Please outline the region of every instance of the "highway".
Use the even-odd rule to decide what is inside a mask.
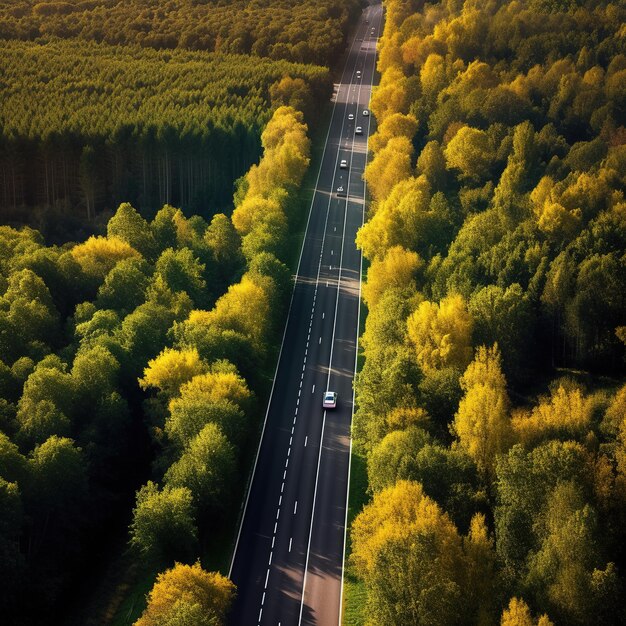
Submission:
[[[382,25],[382,7],[378,1],[364,9],[349,45],[341,80],[335,91],[333,110],[307,224],[277,368],[229,575],[237,587],[237,596],[229,622],[234,625],[256,625],[291,626],[297,624],[337,625],[340,621],[341,599],[350,454],[350,430],[353,408],[353,389],[359,316],[361,257],[354,244],[357,229],[364,223],[365,187],[362,176],[366,161],[371,117],[363,115],[370,99],[375,72],[376,44]],[[322,396],[327,389],[339,393],[336,409],[322,410]],[[339,186],[348,192],[346,198],[336,194]],[[345,158],[348,168],[339,167]]]

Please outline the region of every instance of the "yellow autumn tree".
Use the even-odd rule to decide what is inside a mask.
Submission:
[[[500,626],[552,626],[552,623],[544,613],[537,621],[533,619],[529,608],[524,600],[513,597],[510,601],[507,609],[503,611],[501,619]]]
[[[119,262],[126,259],[140,259],[141,255],[127,243],[116,237],[91,236],[87,241],[72,248],[71,253],[74,258],[78,263],[85,274],[92,278],[102,281],[111,269]]]
[[[408,80],[400,67],[391,67],[382,75],[380,83],[373,94],[370,103],[371,110],[380,124],[384,123],[387,117],[399,113],[407,113],[411,100]]]
[[[626,415],[626,384],[619,388],[606,410],[604,422],[609,428],[611,432],[616,433],[620,431],[622,423]]]
[[[260,196],[247,195],[241,204],[233,211],[232,220],[234,226],[238,233],[242,236],[249,234],[256,226],[268,218],[268,216],[280,216],[285,219],[283,211],[278,201],[274,198],[268,198]]]
[[[439,92],[444,89],[447,83],[445,64],[444,58],[440,54],[430,53],[427,57],[420,69],[420,82],[423,95],[432,102],[436,101]]]
[[[362,288],[362,295],[365,302],[370,309],[375,306],[386,290],[393,288],[402,289],[408,289],[415,291],[417,274],[423,267],[423,262],[417,253],[406,250],[400,246],[394,246],[388,250],[387,254],[381,259],[375,259],[368,270],[367,281]]]
[[[516,440],[528,447],[545,438],[562,436],[568,438],[583,437],[588,431],[591,424],[593,406],[589,399],[585,397],[579,388],[566,389],[563,385],[559,385],[549,398],[542,399],[537,406],[530,411],[517,411],[512,418],[512,425]]]
[[[197,626],[218,626],[225,623],[226,616],[235,595],[235,586],[229,579],[216,572],[205,572],[198,563],[187,565],[176,563],[174,567],[158,575],[156,582],[148,595],[146,608],[140,618],[135,622],[134,626],[167,626],[190,624]]]
[[[303,120],[302,113],[288,106],[280,106],[274,113],[264,130],[261,139],[264,151],[263,156],[258,165],[253,165],[246,175],[247,188],[247,195],[251,197],[271,197],[277,189],[291,185],[298,186],[309,164],[310,142],[307,136],[307,127]]]
[[[413,146],[411,141],[406,137],[401,136],[390,139],[384,148],[378,152],[365,168],[364,176],[371,194],[375,201],[380,201],[386,198],[397,183],[411,176],[412,172],[412,166]]]
[[[417,130],[418,124],[416,119],[412,114],[393,113],[384,119],[384,121],[377,127],[377,131],[369,138],[369,149],[376,152],[384,148],[392,138],[402,136],[412,140]]]
[[[200,357],[196,348],[179,349],[165,348],[158,356],[150,360],[144,371],[144,376],[139,381],[140,387],[145,390],[152,387],[158,389],[170,397],[177,395],[182,385],[207,369]]]
[[[463,126],[456,133],[444,150],[447,165],[448,169],[454,169],[458,170],[461,178],[478,183],[483,181],[487,176],[495,155],[490,145],[488,136],[485,131],[467,126]]]
[[[365,581],[368,592],[368,624],[458,623],[463,604],[465,564],[461,540],[456,528],[448,516],[435,502],[425,495],[421,485],[415,482],[400,480],[396,484],[381,491],[364,508],[352,524],[352,562],[357,572]]]
[[[467,563],[468,608],[476,615],[475,623],[480,625],[492,623],[491,615],[493,614],[495,585],[496,558],[493,540],[489,533],[485,517],[482,513],[475,513],[471,520],[470,528],[467,536],[463,538],[463,545]]]
[[[626,503],[626,385],[624,385],[617,393],[611,404],[607,410],[607,417],[612,424],[619,424],[615,456],[617,463],[617,469],[616,488],[622,503]]]
[[[465,392],[455,417],[452,429],[458,438],[459,445],[468,453],[484,476],[492,475],[496,455],[508,449],[511,441],[511,425],[509,415],[509,400],[506,388],[506,380],[502,372],[500,353],[496,343],[491,349],[484,346],[479,347],[474,360],[468,367],[461,379],[461,387]]]
[[[553,240],[558,241],[568,240],[574,237],[580,230],[582,226],[582,218],[580,209],[569,210],[559,203],[547,201],[540,209],[537,223],[540,230]]]
[[[234,368],[222,368],[214,366],[212,371],[196,375],[180,387],[180,397],[184,399],[188,395],[202,395],[206,401],[211,402],[222,400],[228,400],[236,404],[243,409],[247,409],[252,398],[252,394],[244,378],[238,374]],[[173,398],[169,406],[174,406],[181,399]]]
[[[420,407],[411,408],[401,407],[396,407],[386,415],[386,421],[389,431],[398,430],[404,430],[412,426],[420,428],[427,431],[431,428],[432,424],[431,419],[426,410]]]
[[[418,178],[411,177],[397,183],[391,191],[388,197],[380,202],[374,215],[358,231],[356,241],[358,247],[362,249],[365,256],[369,259],[383,256],[391,246],[401,246],[408,249],[414,249],[417,239],[421,234],[424,218],[429,209],[430,197],[430,186],[426,177],[422,176]]]
[[[262,347],[268,327],[270,312],[268,296],[264,289],[250,276],[246,274],[242,278],[240,282],[230,286],[226,294],[220,297],[211,311],[203,314],[202,321],[209,325],[214,324],[221,328],[235,331],[249,337],[257,347]]]
[[[418,363],[425,372],[451,366],[462,370],[468,365],[472,356],[471,338],[473,323],[467,309],[467,304],[461,295],[455,294],[446,297],[439,304],[428,301],[422,302],[417,309],[409,317],[407,321],[408,337],[415,349]]]

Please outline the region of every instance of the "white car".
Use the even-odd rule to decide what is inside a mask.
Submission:
[[[337,188],[336,192],[338,197],[346,197],[347,195],[345,190],[343,186],[342,185],[338,187]]]
[[[348,165],[347,160],[343,159],[341,159],[339,167],[342,169],[347,169],[348,167]]]
[[[354,114],[350,113],[348,116],[348,120],[350,121],[354,120]]]
[[[367,109],[363,110],[362,115],[367,117],[368,115],[369,117],[369,111],[370,110]]]
[[[362,135],[363,133],[362,128],[361,126],[357,126],[355,129],[355,134],[358,135]]]
[[[323,408],[326,409],[336,408],[337,400],[337,393],[330,391],[326,391],[324,395],[323,402]]]
[[[359,70],[357,70],[356,74],[356,78],[359,79],[361,78],[361,71]]]

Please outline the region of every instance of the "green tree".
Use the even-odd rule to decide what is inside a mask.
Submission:
[[[424,446],[431,443],[431,438],[426,432],[419,428],[411,426],[404,430],[393,431],[386,435],[373,449],[367,460],[368,480],[369,488],[375,493],[393,485],[397,480],[404,479],[416,480],[416,473],[417,456]]]
[[[240,251],[241,241],[239,236],[230,219],[222,213],[214,215],[204,234],[204,241],[211,253],[212,259],[217,269],[217,274],[220,281],[220,294],[225,289],[228,283],[243,264],[242,256]]]
[[[130,312],[145,301],[148,279],[149,267],[145,262],[134,259],[120,261],[106,276],[103,283],[99,288],[96,301],[99,308],[110,309],[126,313]]]
[[[49,291],[42,279],[29,269],[13,272],[9,277],[6,290],[0,300],[0,357],[5,361],[11,363],[27,353],[34,357],[47,352],[45,345],[49,343],[55,343],[59,335],[59,315]]]
[[[0,476],[11,483],[17,483],[23,486],[27,479],[29,470],[27,460],[19,451],[18,447],[9,438],[5,433],[0,432]]]
[[[133,208],[131,204],[126,202],[121,204],[109,221],[107,225],[107,236],[110,238],[114,237],[126,242],[133,248],[139,252],[147,259],[152,259],[156,251],[156,242],[148,224],[144,218]]]
[[[520,381],[526,374],[526,369],[532,361],[534,316],[530,299],[518,283],[514,283],[505,289],[495,285],[489,285],[473,293],[467,306],[474,323],[473,335],[475,345],[492,345],[497,342],[502,354],[502,368],[509,378]]]
[[[579,487],[574,482],[565,482],[557,485],[547,499],[546,506],[538,525],[539,550],[529,558],[528,584],[540,601],[542,608],[550,608],[550,614],[567,623],[588,623],[603,615],[611,621],[615,614],[616,600],[612,595],[620,588],[614,564],[601,563],[598,545],[597,517],[594,510],[586,501]]]
[[[18,485],[14,482],[8,482],[0,475],[0,581],[3,591],[0,601],[0,606],[6,615],[14,614],[15,599],[20,595],[20,588],[24,583],[23,575],[26,569],[19,543],[22,533],[22,526],[24,519],[24,514]]]
[[[168,287],[174,292],[185,291],[195,303],[202,304],[205,300],[206,282],[203,277],[205,266],[196,258],[191,250],[186,247],[176,251],[168,247],[157,259],[155,267],[155,276],[160,276]]]
[[[506,454],[499,457],[496,466],[496,506],[494,512],[498,555],[503,564],[505,574],[515,580],[522,581],[527,570],[527,558],[539,548],[535,521],[544,509],[549,495],[559,483],[569,481],[589,489],[589,454],[579,443],[550,441],[526,452],[521,445],[514,445]]]
[[[144,557],[159,563],[169,564],[178,559],[191,560],[197,544],[197,532],[192,494],[187,487],[164,487],[161,492],[155,483],[150,481],[136,493],[136,505],[133,511],[133,518],[130,528],[130,545]]]
[[[192,494],[198,510],[205,514],[224,510],[229,502],[230,489],[235,476],[236,465],[235,450],[216,424],[209,422],[189,444],[180,459],[170,466],[165,475],[164,480],[167,485],[173,487],[187,487]]]
[[[18,404],[17,421],[19,428],[19,438],[28,443],[42,443],[52,435],[69,435],[71,428],[71,418],[73,414],[75,403],[75,383],[65,364],[56,356],[49,356],[39,362],[24,384],[23,394]]]

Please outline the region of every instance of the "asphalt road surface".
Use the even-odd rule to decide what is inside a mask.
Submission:
[[[382,24],[382,7],[378,1],[364,9],[349,48],[340,84],[336,85],[332,115],[307,226],[277,370],[229,576],[237,586],[237,598],[229,621],[236,626],[258,625],[289,626],[297,624],[337,625],[340,621],[341,598],[350,453],[350,429],[353,407],[353,388],[359,315],[361,256],[354,244],[357,229],[364,223],[365,187],[362,176],[366,161],[371,118],[362,114],[369,102],[375,70],[376,44]],[[337,408],[324,411],[321,397],[327,389],[338,393]],[[346,197],[336,191],[343,186]],[[348,167],[339,167],[345,158]]]

